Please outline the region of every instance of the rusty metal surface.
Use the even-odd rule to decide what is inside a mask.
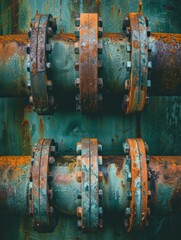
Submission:
[[[149,188],[153,194],[149,204],[150,206],[152,215],[162,215],[179,214],[181,211],[180,201],[181,203],[180,186],[181,158],[180,156],[150,156],[150,163],[149,169],[151,169],[151,178],[149,182]],[[28,208],[27,199],[30,171],[30,164],[31,156],[0,156],[0,160],[1,182],[0,186],[1,192],[0,199],[0,208],[2,213],[7,213],[7,209],[13,214],[28,214]],[[53,199],[53,204],[59,212],[65,213],[69,215],[76,214],[76,209],[78,202],[77,195],[80,190],[79,186],[80,184],[75,181],[77,171],[79,170],[76,163],[76,156],[60,156],[56,158],[55,166],[52,166],[52,170],[54,177],[51,184],[54,196]],[[101,170],[103,173],[103,191],[104,195],[102,204],[105,211],[108,212],[115,212],[118,214],[123,214],[128,202],[126,194],[127,194],[127,175],[125,172],[125,168],[126,160],[125,156],[103,156],[103,163]],[[7,176],[12,176],[8,180]],[[9,196],[9,198],[5,198],[5,196]]]
[[[77,150],[81,152],[81,156],[77,156],[77,161],[80,167],[80,171],[77,172],[77,181],[81,182],[81,192],[80,190],[81,206],[77,206],[78,227],[82,228],[85,231],[96,231],[99,226],[102,227],[102,213],[100,213],[102,209],[99,202],[99,188],[100,190],[99,184],[100,176],[103,172],[99,172],[99,168],[98,147],[98,143],[97,139],[82,139],[82,142],[77,144]]]
[[[92,14],[86,13],[88,14],[81,14],[80,17],[80,25],[79,29],[80,33],[79,50],[79,75],[80,83],[79,87],[80,91],[80,102],[79,100],[80,108],[81,112],[86,113],[92,112],[96,112],[98,109],[98,15],[96,14]]]
[[[49,40],[48,40],[50,36],[52,36],[55,30],[55,23],[53,22],[53,18],[50,14],[48,15],[42,15],[37,13],[34,19],[32,19],[31,25],[32,29],[30,31],[30,45],[29,49],[30,57],[30,63],[31,63],[29,68],[31,81],[31,87],[32,98],[31,102],[33,103],[34,110],[39,114],[49,114],[54,111],[55,105],[54,101],[52,101],[53,97],[48,89],[48,79],[46,71],[48,62],[48,51],[51,51]],[[49,47],[49,49],[46,48]]]
[[[180,96],[180,89],[181,85],[180,76],[180,58],[181,40],[179,34],[172,34],[152,33],[149,39],[149,43],[151,44],[150,61],[152,61],[152,69],[150,76],[152,83],[150,90],[150,96]],[[26,46],[28,45],[29,41],[27,36],[23,34],[19,35],[14,35],[0,36],[0,77],[3,81],[0,81],[0,96],[5,97],[28,97],[29,93],[28,86],[29,74],[26,69],[27,68],[28,56],[26,53]],[[128,77],[126,63],[128,54],[126,46],[128,39],[121,34],[103,34],[102,42],[103,50],[102,54],[99,57],[103,64],[102,73],[104,84],[102,91],[103,97],[103,108],[109,104],[113,110],[113,108],[120,109],[120,100],[123,96],[125,92],[125,81]],[[72,79],[76,79],[76,72],[74,68],[75,57],[74,50],[75,37],[71,34],[61,34],[59,35],[54,35],[52,39],[52,52],[49,57],[52,67],[49,71],[48,77],[53,81],[55,87],[54,92],[59,103],[61,109],[68,108],[75,108],[75,86],[72,82]],[[58,57],[61,55],[61,59]]]
[[[30,213],[33,217],[33,227],[35,231],[42,232],[50,232],[54,229],[56,221],[54,219],[54,210],[51,204],[52,197],[53,197],[49,178],[53,176],[50,175],[50,170],[49,166],[51,162],[54,163],[54,158],[51,153],[53,152],[52,147],[55,148],[54,140],[50,139],[41,139],[35,145],[33,150],[32,169],[32,175],[30,175],[30,181],[32,181],[32,187],[30,187],[29,199],[30,203]]]
[[[147,33],[146,18],[142,14],[138,13],[129,13],[128,20],[127,18],[128,24],[125,29],[128,33],[130,38],[130,45],[131,51],[130,58],[130,62],[126,62],[132,65],[128,66],[127,67],[130,73],[130,77],[127,81],[127,90],[129,91],[128,96],[126,94],[123,104],[123,108],[126,112],[126,114],[137,112],[143,110],[146,102],[147,92],[148,69],[148,44]]]
[[[125,147],[125,151],[127,155],[128,159],[127,161],[131,161],[128,164],[129,168],[127,174],[127,180],[131,182],[130,185],[130,204],[129,208],[126,208],[126,217],[125,225],[127,229],[128,233],[129,232],[135,228],[141,228],[145,226],[147,224],[149,212],[148,203],[148,171],[147,164],[146,159],[147,161],[146,153],[145,144],[142,139],[127,139],[127,144]]]

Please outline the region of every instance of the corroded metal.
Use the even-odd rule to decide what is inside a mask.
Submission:
[[[102,175],[102,172],[99,172],[99,163],[102,164],[102,161],[100,162],[101,157],[98,157],[98,143],[97,139],[88,139],[84,138],[81,143],[78,143],[77,148],[78,151],[81,151],[81,156],[77,157],[77,161],[80,166],[80,171],[77,172],[77,181],[81,183],[81,206],[77,206],[78,227],[79,227],[86,231],[95,231],[98,227],[102,227],[102,208],[99,202],[99,192],[100,188],[99,183],[101,180],[100,176]]]
[[[35,231],[42,232],[48,232],[53,230],[55,226],[56,222],[54,214],[54,210],[51,205],[52,193],[52,189],[50,188],[49,181],[52,176],[50,170],[49,165],[54,162],[55,144],[54,140],[50,139],[40,139],[35,145],[33,151],[33,159],[31,160],[32,164],[32,169],[30,177],[30,181],[32,182],[32,187],[30,186],[29,194],[30,208],[30,213],[33,217],[33,227]]]
[[[138,139],[127,139],[127,143],[124,145],[125,151],[127,155],[128,166],[127,167],[128,181],[130,181],[130,196],[127,197],[130,198],[130,204],[129,208],[126,208],[126,214],[125,225],[127,229],[128,233],[129,232],[133,229],[142,227],[146,225],[148,220],[148,216],[150,211],[148,207],[148,175],[147,158],[146,153],[145,144],[142,139],[136,138]]]
[[[130,46],[131,56],[130,61],[127,62],[127,67],[130,72],[130,79],[126,80],[127,85],[126,88],[129,92],[128,96],[125,96],[125,99],[123,103],[123,108],[126,112],[128,114],[140,111],[142,111],[146,103],[147,92],[148,68],[148,50],[147,27],[147,20],[142,14],[138,13],[129,13],[128,17],[125,24],[124,29],[130,38]]]
[[[152,84],[148,94],[151,96],[180,96],[181,80],[181,70],[179,65],[181,52],[181,39],[180,34],[152,33],[149,39],[149,43],[151,50],[149,54],[150,61],[152,61],[152,70],[150,73],[150,77]],[[26,66],[28,62],[28,56],[25,49],[29,42],[28,36],[24,34],[15,35],[0,36],[0,97],[27,97],[29,94],[28,86],[29,74],[26,70]],[[103,106],[105,106],[112,101],[112,106],[117,106],[117,109],[120,109],[120,100],[125,93],[125,82],[127,72],[126,65],[127,54],[127,46],[128,38],[123,36],[122,34],[110,33],[103,35],[102,40],[103,51],[101,57],[104,64],[102,71],[104,81],[104,85],[102,90],[103,98]],[[63,102],[63,106],[72,99],[73,109],[75,104],[74,100],[75,92],[75,87],[71,79],[76,79],[76,72],[74,68],[74,58],[69,57],[74,55],[74,50],[75,38],[74,34],[58,34],[52,36],[52,51],[49,57],[52,64],[51,69],[48,70],[50,73],[53,84],[57,86],[53,90],[56,95],[56,99]],[[60,60],[59,57],[63,50],[63,54]]]
[[[30,54],[30,66],[27,68],[30,72],[31,84],[30,86],[32,95],[31,97],[31,101],[33,104],[34,110],[39,114],[48,114],[54,111],[55,107],[54,97],[50,94],[52,94],[48,89],[48,79],[46,70],[50,65],[47,60],[49,55],[47,53],[51,51],[51,45],[48,40],[48,37],[52,36],[53,32],[56,30],[56,26],[53,20],[52,15],[41,15],[37,13],[31,23],[31,29],[29,33],[30,39],[30,47],[27,48],[27,53]]]
[[[80,15],[80,19],[78,22],[79,28],[78,35],[80,35],[80,39],[78,44],[79,48],[79,64],[78,68],[79,72],[79,80],[76,85],[77,85],[79,89],[80,97],[78,94],[77,103],[77,109],[84,113],[96,112],[98,109],[99,98],[98,93],[98,36],[98,14],[93,14],[88,13]]]

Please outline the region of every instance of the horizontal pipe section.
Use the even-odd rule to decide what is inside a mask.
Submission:
[[[181,210],[181,156],[175,156],[171,157],[167,156],[150,156],[150,168],[151,178],[149,182],[149,188],[152,192],[152,196],[149,205],[152,215],[178,214]],[[4,157],[0,156],[0,161],[0,212],[9,214],[24,215],[28,214],[28,196],[31,156],[19,157],[12,156]],[[55,165],[52,169],[53,175],[53,180],[51,184],[53,189],[53,206],[60,212],[72,215],[76,213],[76,208],[79,204],[78,194],[80,194],[81,184],[76,181],[76,174],[77,170],[76,161],[76,156],[66,156],[62,157],[57,157]],[[103,175],[103,208],[105,212],[108,212],[124,214],[125,207],[128,207],[127,190],[129,189],[124,166],[125,166],[125,156],[103,156],[103,162],[102,169]]]
[[[160,96],[165,95],[180,95],[181,81],[180,56],[181,56],[181,34],[173,34],[153,33],[149,39],[151,51],[150,54],[150,60],[152,63],[152,69],[150,75],[149,74],[152,84],[150,91],[150,95],[155,95]],[[27,71],[28,54],[26,52],[26,47],[29,42],[28,36],[24,34],[19,35],[14,35],[0,36],[0,97],[25,97],[29,95],[29,91],[27,87],[27,83],[30,78],[30,74]],[[99,60],[103,62],[103,68],[99,71],[100,75],[103,79],[103,94],[105,101],[113,101],[118,100],[120,105],[120,99],[125,92],[125,81],[129,76],[126,64],[130,58],[130,54],[127,49],[128,38],[120,34],[113,34],[104,34],[102,39],[103,53],[99,56]],[[49,80],[53,81],[55,88],[55,92],[61,103],[62,99],[65,103],[67,99],[74,102],[75,96],[75,87],[74,82],[78,75],[74,68],[74,63],[78,60],[78,56],[74,52],[74,45],[76,40],[73,34],[60,34],[54,36],[52,40],[53,49],[49,57],[52,67],[48,72]]]

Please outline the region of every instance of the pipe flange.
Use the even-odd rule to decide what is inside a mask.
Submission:
[[[87,231],[94,231],[98,229],[103,227],[103,210],[101,202],[103,193],[101,183],[103,180],[103,174],[101,170],[100,172],[98,167],[102,165],[102,156],[98,156],[98,149],[102,148],[98,143],[97,139],[88,139],[84,138],[81,142],[77,144],[77,152],[82,154],[77,157],[77,165],[79,166],[79,170],[76,176],[77,181],[81,183],[81,190],[78,196],[79,199],[81,199],[81,204],[77,208],[78,228]]]
[[[52,91],[52,81],[48,80],[47,74],[48,70],[52,66],[48,60],[48,54],[52,51],[52,46],[50,42],[50,37],[55,33],[57,28],[56,23],[51,14],[47,15],[46,13],[45,15],[36,13],[35,18],[31,22],[31,28],[28,34],[30,38],[30,44],[27,48],[27,53],[29,54],[30,58],[27,69],[30,73],[31,84],[28,87],[31,89],[30,102],[33,106],[34,111],[41,115],[45,114],[49,114],[53,113],[56,107],[55,100]],[[51,84],[51,88],[49,87]]]
[[[125,168],[127,175],[127,181],[130,182],[130,188],[127,192],[127,197],[130,202],[128,206],[125,211],[126,218],[125,219],[125,227],[129,233],[132,229],[138,229],[148,225],[148,218],[150,214],[150,210],[148,206],[148,200],[150,197],[151,193],[148,188],[148,172],[149,156],[147,155],[148,147],[146,143],[140,138],[136,138],[134,139],[127,139],[124,145],[124,150],[126,154],[126,168]]]
[[[30,213],[33,218],[32,224],[33,222],[33,229],[38,232],[52,232],[56,224],[56,219],[53,207],[51,206],[51,202],[53,197],[53,193],[51,187],[51,183],[53,176],[51,170],[51,166],[55,161],[54,157],[57,150],[57,145],[53,139],[40,139],[35,145],[33,149],[33,156],[31,162],[32,168],[31,166],[30,179],[31,184],[29,197],[30,207]]]
[[[127,52],[130,53],[130,58],[127,62],[126,67],[129,72],[129,76],[125,83],[125,88],[128,92],[128,95],[125,95],[122,106],[124,111],[128,114],[142,111],[149,99],[148,94],[147,87],[150,87],[151,83],[148,73],[151,66],[151,62],[148,59],[149,46],[148,45],[148,37],[150,36],[150,32],[148,26],[148,19],[140,12],[135,13],[129,13],[127,17],[123,20],[123,30],[128,37],[130,42],[127,45]]]
[[[98,67],[102,68],[102,63],[98,61],[98,53],[101,53],[102,49],[102,45],[98,42],[98,38],[102,36],[102,19],[97,17],[99,16],[95,13],[85,13],[80,15],[80,18],[76,18],[76,25],[77,29],[75,32],[76,37],[79,38],[79,42],[76,43],[75,48],[75,53],[79,53],[79,62],[75,62],[75,69],[79,71],[79,78],[76,79],[75,84],[77,88],[76,103],[76,109],[84,113],[92,113],[96,112],[100,109],[102,100],[101,88],[103,87],[103,83],[102,78],[99,78],[98,73]]]

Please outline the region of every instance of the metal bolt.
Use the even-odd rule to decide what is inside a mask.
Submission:
[[[51,67],[51,63],[49,62],[46,63],[46,68],[50,69]]]
[[[101,189],[99,189],[99,197],[102,197],[103,195],[103,190]]]
[[[75,70],[78,71],[79,71],[79,62],[75,62],[74,65]]]
[[[150,180],[152,176],[151,172],[149,170],[148,172],[148,180]]]
[[[51,205],[49,208],[49,214],[52,216],[54,212],[54,209]]]
[[[47,30],[47,34],[50,38],[53,34],[53,30],[52,27],[48,27]]]
[[[131,61],[127,61],[126,66],[128,67],[126,68],[131,68],[131,64],[132,66]]]
[[[127,192],[127,199],[130,200],[132,199],[132,193],[129,189]]]
[[[52,50],[52,44],[46,44],[46,50],[47,52],[51,52]]]
[[[102,68],[103,66],[103,65],[102,61],[98,61],[98,68]]]
[[[98,152],[99,154],[102,153],[102,145],[100,144],[98,144]]]
[[[130,26],[130,21],[128,17],[125,17],[123,21],[123,27],[122,28],[125,33],[126,29],[126,28]]]
[[[99,220],[99,228],[102,229],[103,227],[103,219],[101,217]]]
[[[102,78],[98,78],[98,86],[99,88],[103,88],[103,79]]]
[[[78,218],[81,218],[82,216],[82,207],[78,206],[77,209],[76,213]]]
[[[27,82],[27,86],[30,91],[31,85],[31,80],[28,80]]]
[[[53,179],[53,172],[49,172],[48,175],[48,181],[52,181]]]
[[[101,171],[100,170],[98,174],[99,182],[102,182],[103,180],[103,172]]]
[[[129,217],[131,214],[131,208],[127,208],[126,207],[125,212],[126,217]]]
[[[130,80],[128,78],[125,82],[125,90],[130,90]]]
[[[33,103],[33,99],[32,94],[29,98],[29,103]]]
[[[27,70],[29,73],[30,69],[30,61],[28,61],[27,64]]]
[[[98,27],[98,38],[101,38],[102,37],[103,29],[102,27]]]
[[[147,80],[147,86],[148,88],[151,87],[151,80]]]
[[[34,163],[34,158],[31,158],[31,165],[35,164]]]
[[[144,143],[145,151],[148,152],[149,148],[147,143],[145,141]]]
[[[102,43],[98,43],[98,54],[102,54],[103,50]]]
[[[80,37],[80,32],[78,27],[75,31],[75,37],[78,38]]]
[[[151,52],[152,48],[152,44],[150,43],[148,43],[148,51]]]
[[[148,190],[148,199],[150,200],[151,199],[151,195],[152,195],[150,190]]]
[[[77,77],[75,81],[75,85],[78,89],[80,86],[80,79],[78,78]]]
[[[129,226],[129,222],[127,218],[125,218],[124,221],[124,225],[127,229]]]
[[[31,34],[32,28],[30,28],[30,30],[28,32],[28,37],[31,38]]]
[[[82,181],[82,172],[80,171],[78,171],[76,175],[76,178],[77,182],[81,183]]]
[[[82,220],[78,219],[77,224],[78,229],[81,230],[82,226],[83,228]]]
[[[148,104],[150,100],[149,101],[149,96],[146,96],[146,104]]]
[[[126,48],[128,53],[130,53],[131,52],[131,48],[130,43],[127,43]]]
[[[129,154],[130,148],[129,144],[126,142],[124,143],[123,144],[124,153],[126,154]]]
[[[74,46],[74,50],[76,54],[79,54],[79,42],[76,42]]]
[[[55,159],[52,155],[50,158],[49,156],[49,164],[54,164],[55,163]]]
[[[152,66],[152,62],[150,61],[148,61],[148,68],[150,68],[151,70]]]
[[[130,182],[131,182],[132,178],[132,176],[131,172],[128,172],[127,175],[127,181]]]
[[[103,161],[102,160],[102,156],[98,156],[98,165],[100,165],[101,166]]]
[[[27,54],[30,54],[30,44],[28,44],[26,50]]]
[[[147,37],[150,37],[151,33],[149,27],[147,27]]]
[[[103,22],[101,17],[99,17],[98,20],[98,27],[102,27],[103,26]]]
[[[48,191],[48,195],[49,199],[53,199],[53,193],[52,189],[49,189]]]
[[[77,17],[75,20],[75,26],[78,27],[80,26],[80,18]]]
[[[100,206],[98,210],[99,212],[99,217],[102,217],[103,215],[103,208],[101,207]]]
[[[149,164],[150,160],[150,156],[148,155],[147,154],[146,159],[147,164]]]
[[[82,148],[82,143],[81,142],[77,142],[76,148],[76,152],[79,154],[81,154]]]
[[[82,161],[82,157],[81,156],[77,156],[77,166],[81,166]]]

